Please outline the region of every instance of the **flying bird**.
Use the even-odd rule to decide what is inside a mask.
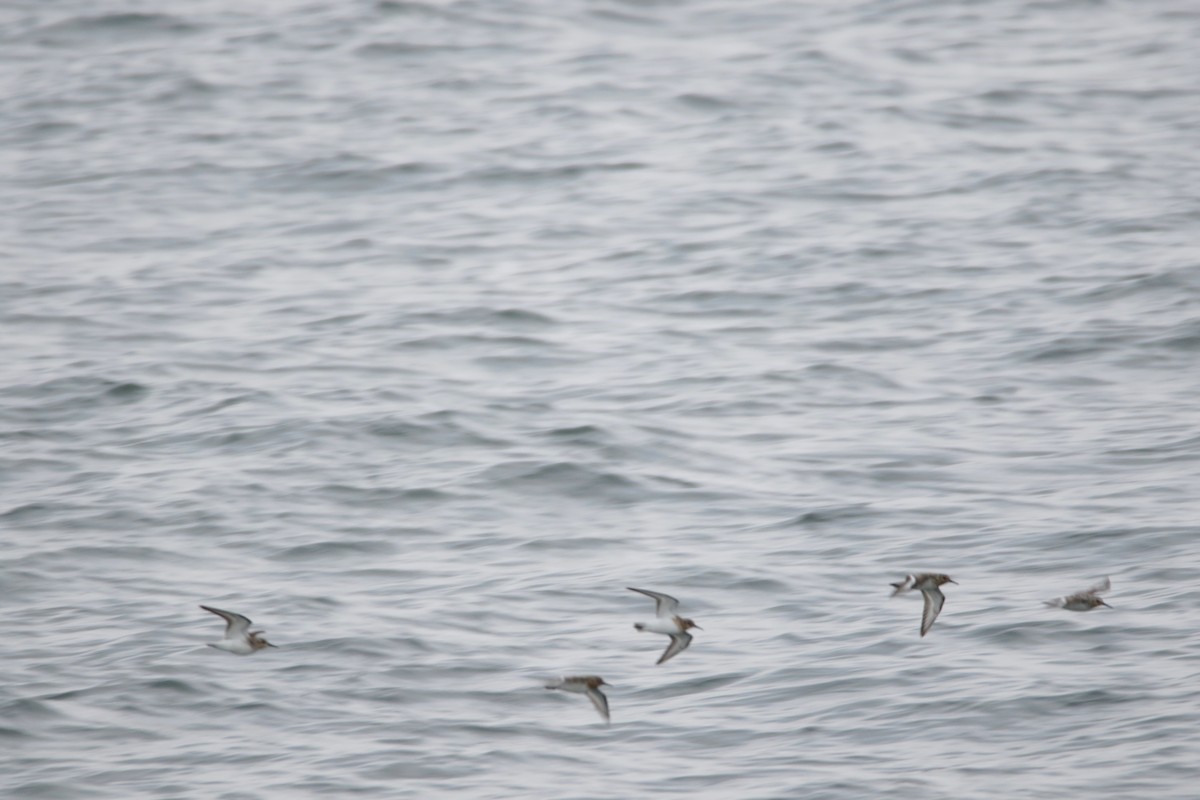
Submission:
[[[914,575],[907,575],[904,580],[891,584],[894,588],[893,597],[915,589],[920,590],[923,596],[924,605],[919,636],[924,637],[928,632],[941,611],[945,601],[945,597],[939,587],[946,583],[958,583],[945,574],[922,573]]]
[[[675,614],[680,602],[673,597],[658,592],[630,587],[626,588],[652,598],[656,601],[656,620],[649,623],[635,623],[634,627],[640,631],[648,631],[667,635],[672,639],[656,664],[663,664],[689,646],[694,637],[686,631],[692,628],[703,630],[691,620]]]
[[[609,707],[607,698],[600,690],[600,686],[612,686],[598,676],[568,676],[544,685],[547,690],[561,690],[576,693],[585,694],[606,722],[610,721]]]
[[[261,635],[264,631],[248,631],[252,621],[243,615],[206,606],[200,605],[202,609],[221,617],[226,621],[225,638],[221,641],[209,644],[210,647],[240,655],[248,655],[267,647],[278,647],[265,640]]]
[[[1048,601],[1044,601],[1047,606],[1063,608],[1074,611],[1088,611],[1100,606],[1113,608],[1098,596],[1111,589],[1111,582],[1107,576],[1102,581],[1087,589],[1068,596],[1061,597]]]

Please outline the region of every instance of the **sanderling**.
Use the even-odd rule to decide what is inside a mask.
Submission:
[[[612,686],[597,676],[568,676],[544,685],[547,690],[561,690],[576,693],[586,694],[606,722],[610,722],[609,708],[606,696],[600,691],[599,687],[605,685]]]
[[[261,635],[264,631],[248,631],[252,621],[243,615],[214,608],[200,604],[202,609],[222,617],[226,622],[225,638],[219,642],[209,644],[208,646],[240,655],[247,655],[267,647],[277,647],[264,639]]]
[[[925,636],[938,616],[945,602],[945,598],[939,587],[946,583],[958,583],[945,574],[922,573],[914,575],[907,575],[903,581],[890,584],[895,588],[892,597],[916,589],[922,592],[924,600],[924,606],[920,630],[921,637]]]
[[[688,647],[693,638],[687,631],[692,628],[702,629],[691,620],[675,614],[679,604],[678,600],[666,594],[627,586],[628,589],[653,598],[656,602],[656,621],[649,623],[635,623],[634,627],[640,631],[650,631],[668,635],[672,640],[656,664],[662,664]]]
[[[1088,611],[1099,606],[1113,608],[1097,595],[1111,590],[1111,582],[1107,576],[1104,580],[1087,589],[1068,596],[1061,597],[1048,601],[1044,601],[1046,605],[1076,611]]]

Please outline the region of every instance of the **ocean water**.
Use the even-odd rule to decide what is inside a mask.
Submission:
[[[1194,798],[1200,795],[1200,502],[1200,198],[1200,11],[1193,2],[1068,0],[784,2],[780,0],[383,0],[159,3],[14,0],[0,8],[0,342],[0,796],[7,798],[420,798],[590,800],[641,798]],[[653,609],[627,585],[671,592],[703,628],[688,651],[656,667],[666,638],[633,630]],[[200,602],[248,614],[279,648],[241,659],[206,647],[222,629]],[[889,598],[889,583],[920,569],[952,574],[943,615],[919,638],[920,598]],[[545,677],[595,673],[610,681],[611,726],[583,698],[540,688]],[[1108,575],[1112,608],[1079,615],[1041,605]]]

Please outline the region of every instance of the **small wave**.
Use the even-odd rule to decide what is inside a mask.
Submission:
[[[408,0],[380,0],[374,4],[376,10],[384,13],[400,15],[412,14],[417,15],[425,15],[439,17],[445,17],[452,16],[436,5]]]
[[[454,420],[442,418],[433,420],[434,424],[422,424],[410,420],[400,419],[376,420],[368,423],[365,429],[369,436],[400,440],[404,443],[418,445],[423,444],[440,447],[489,447],[504,446],[506,442],[482,434]],[[421,419],[430,419],[428,415]]]
[[[390,163],[349,153],[342,153],[310,160],[299,164],[290,164],[264,169],[258,185],[265,190],[286,193],[301,191],[324,192],[333,190],[342,191],[366,192],[413,187],[418,179],[438,172],[438,167],[430,163],[414,161],[410,162]]]
[[[9,722],[28,720],[42,720],[58,718],[64,716],[45,701],[28,698],[22,698],[0,705],[0,717]]]
[[[1128,343],[1128,339],[1122,336],[1102,336],[1094,334],[1080,334],[1068,336],[1058,337],[1050,342],[1024,351],[1015,357],[1031,362],[1066,362],[1087,359],[1112,350]]]
[[[80,36],[100,34],[110,36],[117,34],[129,37],[143,37],[149,35],[191,33],[200,30],[199,26],[180,17],[168,14],[127,12],[74,17],[38,28],[37,33],[50,37],[66,34]]]
[[[591,444],[596,443],[600,440],[608,440],[612,438],[610,434],[599,426],[585,424],[575,426],[556,428],[541,432],[539,435],[553,439],[560,439]]]
[[[313,490],[344,501],[350,501],[356,504],[370,506],[385,506],[395,509],[403,508],[407,504],[437,504],[455,499],[453,494],[429,487],[406,489],[383,487],[363,487],[344,484],[329,484]]]
[[[409,324],[428,323],[438,325],[467,325],[482,326],[490,329],[497,325],[508,327],[527,328],[527,327],[540,328],[559,324],[559,320],[546,314],[519,307],[496,308],[488,306],[472,305],[439,311],[424,311],[404,315],[405,322]]]
[[[1159,347],[1191,353],[1200,350],[1200,323],[1193,321],[1188,321],[1172,328],[1168,334],[1152,341],[1148,344],[1153,347]]]
[[[40,503],[29,503],[14,507],[0,515],[0,518],[10,523],[16,523],[43,520],[61,511],[63,506]]]
[[[528,540],[520,544],[518,549],[525,549],[542,552],[561,551],[574,551],[595,552],[612,546],[613,542],[612,537],[596,537],[580,536],[574,537],[556,536]]]
[[[413,56],[424,56],[431,53],[468,51],[474,49],[468,46],[448,45],[435,45],[422,43],[398,41],[390,42],[375,42],[360,46],[354,51],[358,55],[369,58]]]
[[[352,556],[389,555],[396,551],[396,546],[390,542],[378,540],[362,540],[356,541],[330,540],[291,547],[277,552],[272,558],[282,561],[306,561],[324,559],[333,559]]]
[[[653,690],[653,694],[658,697],[675,697],[706,692],[736,683],[752,676],[754,672],[733,672],[688,679],[674,682],[664,687]]]
[[[684,93],[675,98],[680,104],[695,110],[713,111],[735,108],[736,104],[728,100],[714,95],[694,93]]]
[[[540,464],[532,462],[513,462],[490,468],[485,472],[481,482],[486,485],[535,490],[592,500],[633,501],[646,498],[646,491],[632,480],[617,474],[570,462],[562,462],[551,464]]]
[[[148,387],[136,383],[128,382],[119,384],[108,389],[105,393],[106,396],[116,399],[125,401],[134,402],[143,398],[149,393]]]
[[[845,520],[858,519],[874,516],[878,513],[869,504],[861,503],[842,506],[832,506],[811,510],[770,527],[777,529],[796,526],[800,527],[819,526],[831,523],[839,523]]]
[[[180,553],[149,546],[125,545],[81,545],[54,549],[48,549],[17,559],[15,563],[25,563],[38,564],[46,561],[65,564],[105,563],[113,561],[120,562],[131,562],[146,565],[169,562],[186,563],[189,559]],[[92,532],[105,529],[118,530],[131,528],[131,515],[116,512],[103,512],[95,517],[82,520],[72,520],[69,525],[61,522],[57,523],[60,527],[88,530]],[[138,523],[144,525],[146,520],[138,519]]]
[[[570,164],[538,168],[492,167],[468,173],[463,179],[467,181],[487,184],[515,182],[522,183],[533,183],[575,179],[599,172],[621,172],[645,169],[646,165],[639,162],[615,162],[611,163],[592,163]]]
[[[533,348],[542,349],[556,347],[555,343],[534,337],[514,335],[501,336],[478,334],[450,333],[424,336],[400,342],[396,347],[405,349],[422,350],[443,350],[472,349],[477,345],[488,347],[503,345],[521,348]]]
[[[69,406],[73,408],[93,407],[107,399],[123,402],[134,402],[143,398],[150,391],[147,386],[134,382],[118,381],[96,376],[76,376],[65,378],[58,378],[38,384],[21,385],[7,389],[9,394],[38,401],[38,408]]]

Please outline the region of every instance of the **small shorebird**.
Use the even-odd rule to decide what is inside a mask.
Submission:
[[[903,581],[890,584],[895,588],[892,597],[916,589],[921,591],[924,599],[924,606],[919,636],[924,637],[930,629],[940,612],[945,602],[945,597],[939,587],[946,583],[958,583],[945,574],[924,573],[907,575]]]
[[[679,605],[679,601],[668,595],[657,592],[631,587],[626,588],[655,599],[656,603],[656,621],[649,623],[635,623],[634,627],[640,631],[648,631],[668,635],[671,641],[656,664],[662,664],[688,647],[694,637],[686,631],[692,628],[701,629],[693,620],[681,617],[675,613]]]
[[[561,690],[576,693],[585,694],[607,723],[610,719],[607,697],[600,691],[599,686],[612,686],[597,676],[567,676],[555,681],[544,685],[547,690]]]
[[[1061,597],[1048,601],[1044,601],[1047,606],[1063,608],[1074,611],[1088,611],[1100,606],[1113,608],[1098,596],[1111,589],[1111,582],[1107,576],[1104,580],[1087,589],[1068,596]]]
[[[264,639],[261,635],[264,631],[248,631],[252,621],[243,615],[218,609],[200,604],[202,609],[221,617],[226,621],[225,638],[221,641],[209,644],[210,647],[240,655],[248,655],[267,647],[277,647]]]

